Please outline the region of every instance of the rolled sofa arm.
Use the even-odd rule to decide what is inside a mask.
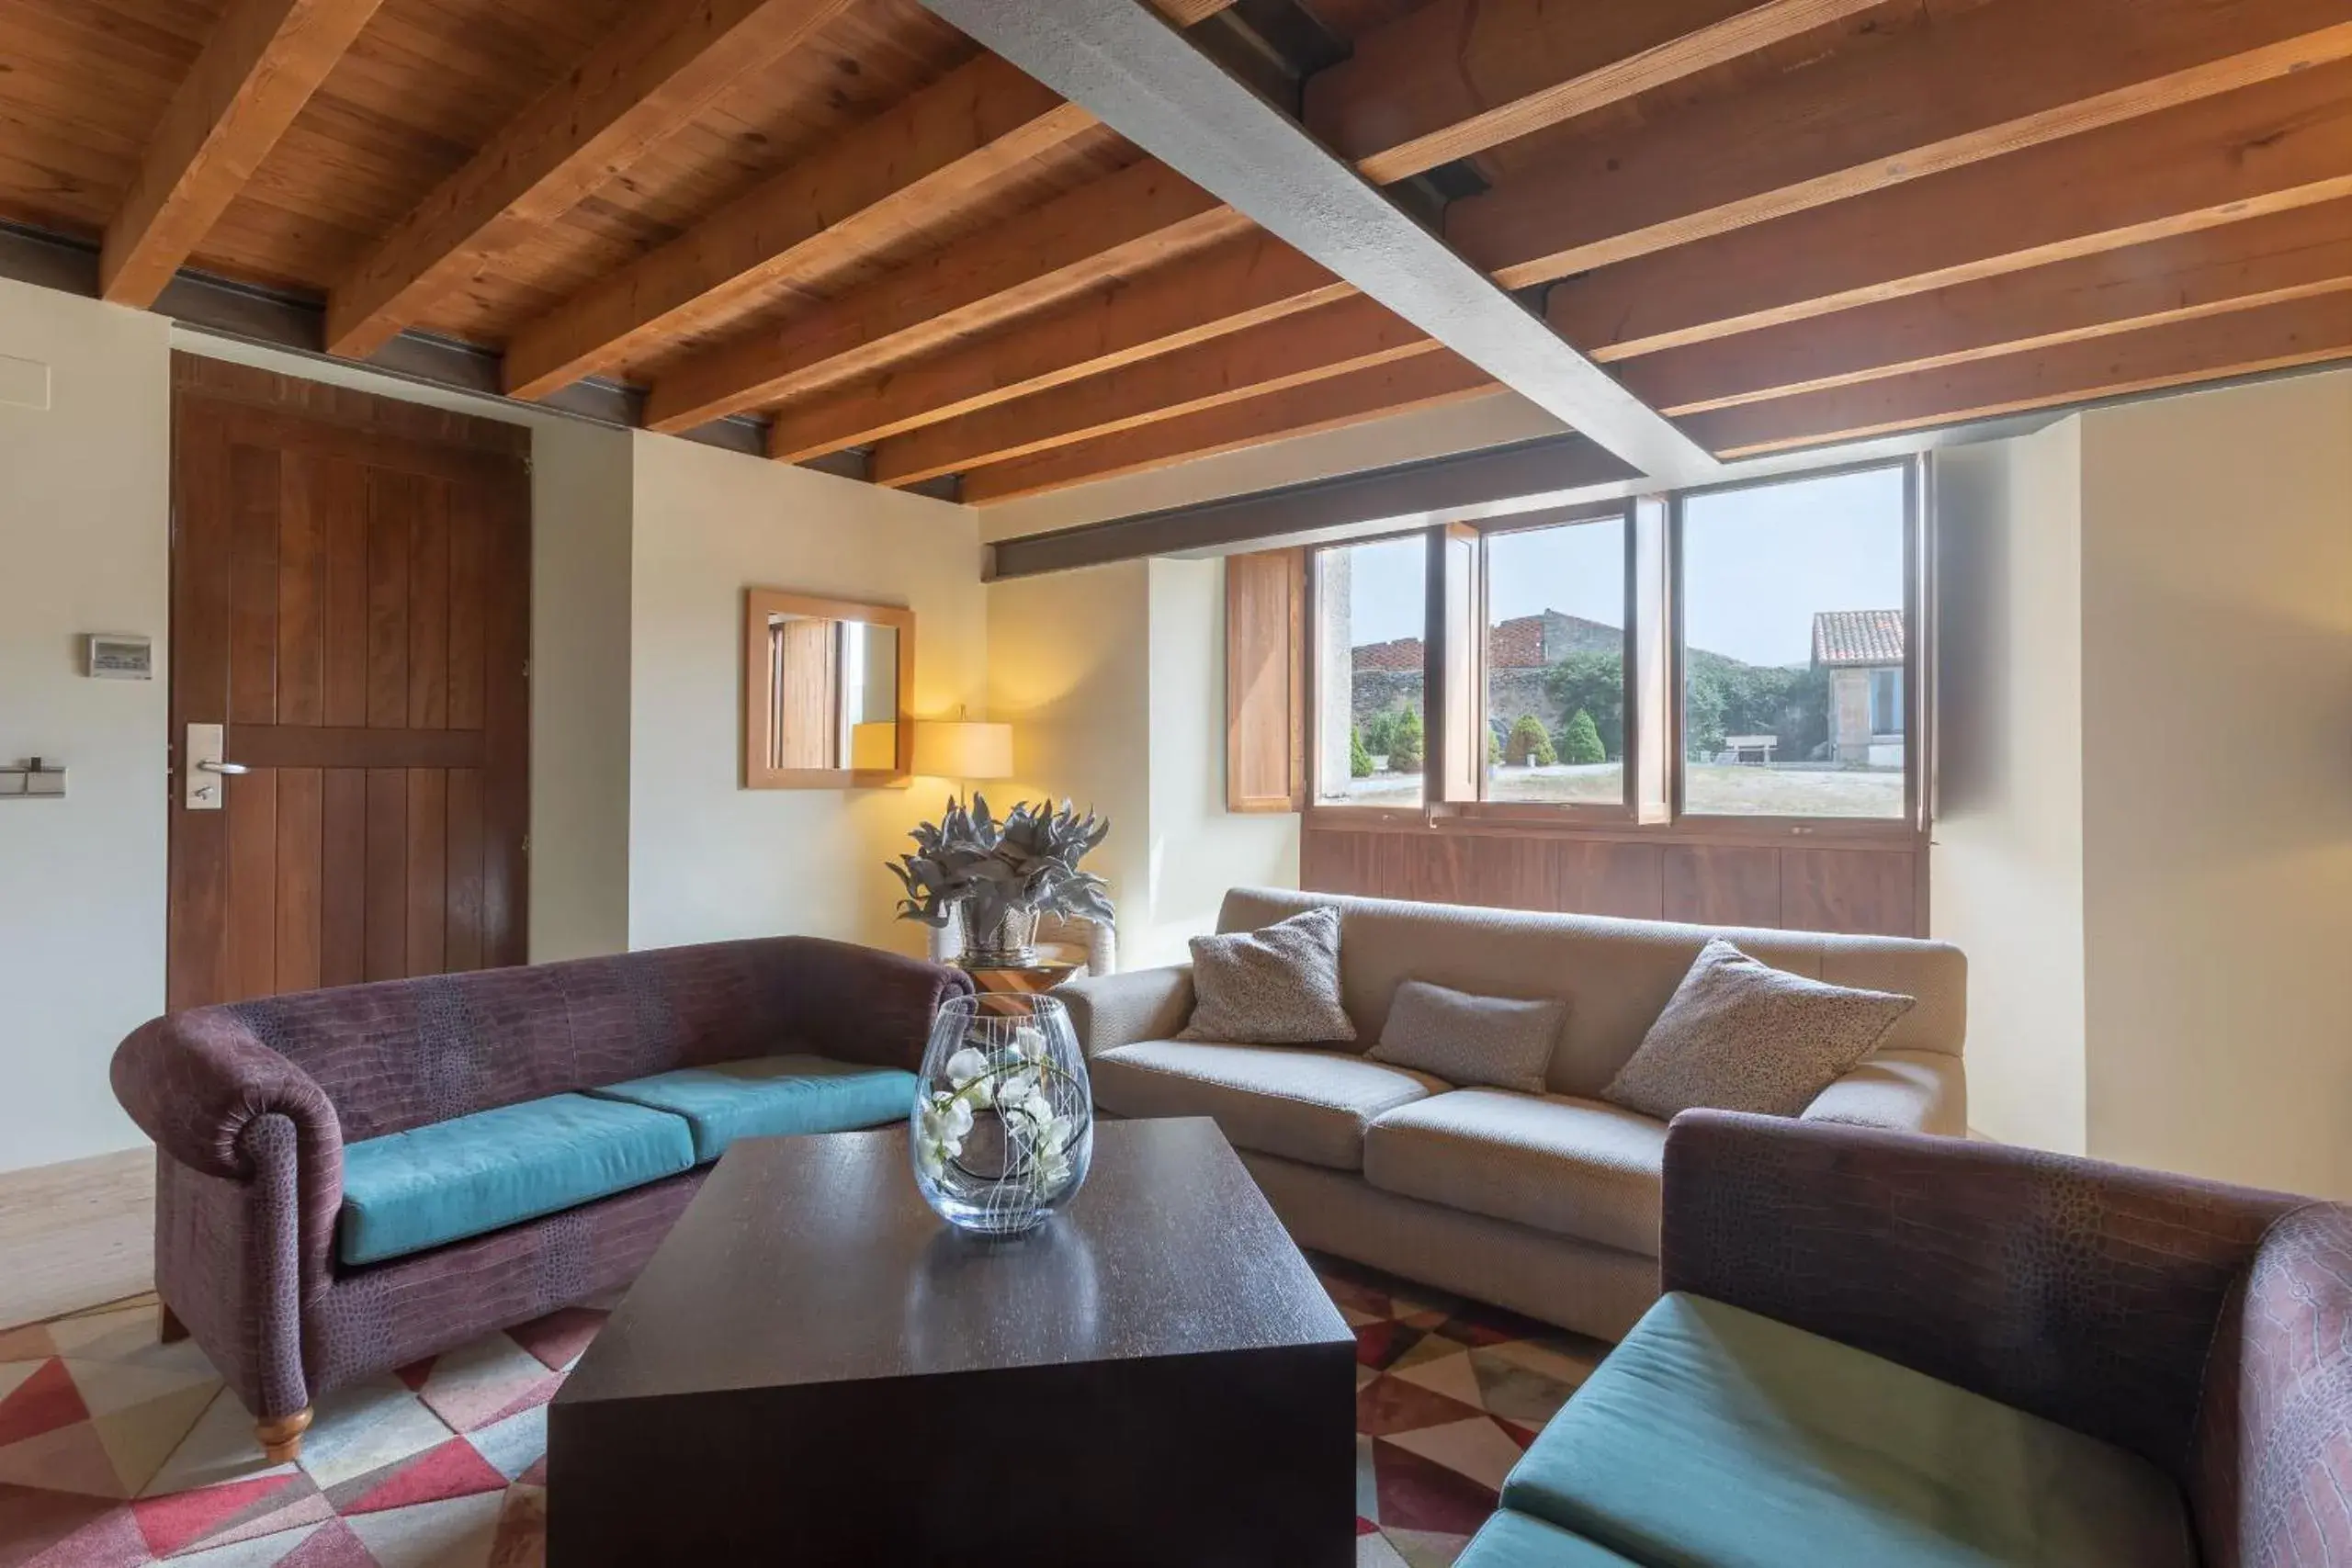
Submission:
[[[263,1043],[232,1008],[208,1006],[152,1020],[125,1039],[113,1056],[109,1077],[119,1103],[164,1155],[198,1174],[247,1182],[261,1173],[246,1134],[263,1117],[280,1113],[293,1124],[304,1166],[334,1177],[338,1199],[342,1137],[339,1120],[325,1093],[306,1071]]]
[[[1965,1070],[1962,1057],[1937,1052],[1881,1051],[1827,1087],[1802,1113],[1802,1120],[1962,1137],[1967,1133]]]
[[[2189,1451],[2208,1349],[2226,1300],[2268,1226],[2302,1200],[1995,1144],[1700,1110],[1673,1120],[1665,1152],[1661,1288],[1708,1296],[1870,1352],[2139,1452],[2178,1475]]]
[[[1125,1044],[1171,1037],[1182,1029],[1191,1017],[1193,1002],[1192,969],[1188,964],[1083,977],[1065,983],[1052,993],[1068,1007],[1082,1052],[1090,1057]]]
[[[911,956],[825,939],[786,936],[763,943],[760,962],[775,966],[772,976],[787,999],[792,1031],[815,1053],[841,1061],[919,1071],[935,1012],[950,998],[972,994],[974,984],[962,970]]]

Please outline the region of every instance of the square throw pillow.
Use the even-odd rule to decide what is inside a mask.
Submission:
[[[1329,906],[1310,909],[1258,931],[1193,938],[1190,944],[1193,965],[1194,1011],[1179,1039],[1260,1044],[1301,1044],[1354,1041],[1356,1030],[1340,1004],[1339,912]]]
[[[1908,996],[1833,986],[1770,967],[1719,938],[1708,942],[1630,1060],[1602,1091],[1603,1099],[1664,1121],[1687,1109],[1704,1108],[1796,1117],[1824,1089],[1868,1056],[1916,999]]]
[[[1545,1075],[1567,1006],[1557,999],[1519,999],[1467,994],[1417,979],[1399,984],[1379,1041],[1368,1054],[1372,1059],[1431,1074],[1457,1086],[1484,1086],[1539,1094],[1545,1090]]]

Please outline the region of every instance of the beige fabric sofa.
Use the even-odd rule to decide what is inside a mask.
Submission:
[[[1965,962],[1949,944],[1901,939],[1697,926],[1343,897],[1246,887],[1226,897],[1218,929],[1251,930],[1322,903],[1340,909],[1343,1002],[1360,1034],[1355,1045],[1330,1049],[1177,1042],[1193,1009],[1189,966],[1081,978],[1059,988],[1088,1055],[1097,1103],[1117,1116],[1207,1115],[1217,1121],[1300,1244],[1603,1337],[1618,1338],[1657,1298],[1664,1124],[1596,1098],[1655,1021],[1706,939],[1723,935],[1762,962],[1832,983],[1900,991],[1918,998],[1878,1053],[1816,1099],[1804,1118],[1957,1135],[1964,1132]],[[1397,983],[1410,977],[1483,995],[1563,998],[1569,1009],[1543,1096],[1465,1087],[1370,1060]]]

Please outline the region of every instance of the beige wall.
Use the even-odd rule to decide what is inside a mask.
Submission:
[[[1942,452],[1935,460],[1939,547],[1941,775],[1930,874],[1932,935],[1959,944],[1970,956],[1970,1123],[1989,1137],[2076,1154],[2086,1149],[2084,941],[2080,421],[2070,420],[2030,438]]]
[[[2236,1180],[2352,1199],[2352,1014],[2344,980],[2352,945],[2352,374],[2336,373],[2122,408],[2086,416],[2083,434],[2084,836],[2090,1029],[2088,1128],[2092,1153]]]
[[[1154,560],[995,583],[989,586],[989,696],[992,716],[1015,724],[1019,794],[1070,797],[1113,817],[1113,832],[1089,865],[1107,878],[1118,908],[1122,966],[1133,968],[1183,960],[1186,937],[1212,930],[1224,891],[1236,884],[1297,883],[1297,818],[1230,815],[1224,810],[1223,562]]]
[[[536,963],[624,951],[628,944],[628,852],[632,532],[632,436],[626,432],[548,418],[534,426],[532,793],[529,953]]]
[[[2352,1021],[2340,976],[2352,943],[2352,374],[2336,372],[2096,411],[2030,439],[1941,457],[1943,793],[1933,872],[1934,926],[1972,955],[1971,1121],[1991,1135],[2233,1181],[2352,1199]]]
[[[109,1091],[106,1066],[119,1037],[161,1009],[164,996],[168,573],[168,325],[160,318],[0,280],[0,355],[18,363],[0,367],[0,762],[41,755],[68,764],[68,795],[62,801],[0,801],[0,996],[7,1005],[0,1054],[0,1171],[133,1147],[142,1140]],[[85,678],[78,638],[97,630],[153,637],[157,675],[144,683]]]
[[[636,435],[631,486],[634,533],[629,663],[628,938],[632,948],[793,931],[921,951],[922,931],[890,918],[896,886],[882,866],[916,819],[935,815],[946,784],[919,778],[910,790],[743,791],[740,786],[741,619],[745,587],[765,586],[911,606],[917,620],[914,701],[918,715],[950,717],[963,706],[978,716],[985,701],[988,622],[974,513],[963,508],[673,438]]]

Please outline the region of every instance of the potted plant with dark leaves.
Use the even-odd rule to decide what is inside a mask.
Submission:
[[[899,918],[943,929],[960,907],[968,942],[956,963],[972,969],[1022,968],[1035,964],[1035,937],[1040,914],[1073,916],[1107,922],[1114,919],[1104,880],[1080,868],[1080,862],[1106,837],[1111,824],[1091,813],[1080,815],[1066,801],[1059,807],[1017,803],[1001,821],[993,817],[984,795],[975,795],[968,811],[958,798],[951,798],[939,824],[921,823],[910,834],[918,848],[888,865],[906,891]]]

